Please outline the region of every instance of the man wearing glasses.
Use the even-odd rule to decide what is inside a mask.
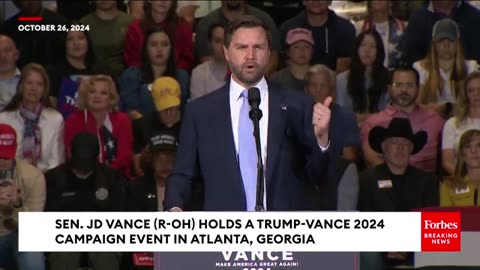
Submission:
[[[428,140],[424,148],[415,155],[410,156],[410,164],[427,172],[437,173],[437,163],[439,145],[441,140],[441,134],[444,123],[443,119],[438,113],[421,107],[416,102],[419,92],[419,76],[417,71],[411,67],[406,67],[402,66],[395,69],[390,73],[388,89],[390,99],[390,103],[385,110],[373,115],[366,120],[361,130],[361,135],[362,147],[368,168],[384,163],[383,156],[373,151],[370,147],[368,141],[368,135],[372,127],[379,125],[387,127],[389,122],[394,118],[400,117],[409,118],[414,132],[421,130],[428,132]]]

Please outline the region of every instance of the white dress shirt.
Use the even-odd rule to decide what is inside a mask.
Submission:
[[[268,102],[269,104],[268,91],[268,86],[265,78],[261,78],[263,79],[256,85],[253,87],[257,87],[260,91],[261,101],[259,107],[263,115],[259,122],[260,134],[261,145],[264,168],[265,168],[267,149],[268,121],[269,117]],[[243,102],[241,95],[245,88],[236,82],[235,82],[232,77],[230,85],[230,104],[232,127],[237,155],[238,155],[238,136],[239,116]]]
[[[264,77],[253,87],[257,87],[260,91],[261,101],[259,107],[263,115],[259,122],[262,157],[263,166],[264,166],[264,175],[263,179],[264,183],[264,209],[267,210],[266,197],[266,174],[267,146],[269,111],[269,94],[267,82]],[[231,77],[230,84],[230,105],[232,128],[237,156],[238,160],[238,136],[239,116],[243,102],[241,95],[245,88],[239,84]],[[322,151],[326,151],[329,147],[330,141],[326,147],[319,146]]]
[[[264,199],[263,197],[265,211],[266,209],[266,184],[265,180],[266,170],[267,146],[268,126],[269,113],[268,106],[269,102],[268,93],[268,86],[264,77],[253,87],[257,87],[260,91],[261,101],[259,107],[263,115],[259,122],[260,136],[261,147],[262,155],[262,160],[264,168],[264,175],[263,179],[264,183]],[[243,105],[243,100],[241,96],[242,92],[246,89],[235,81],[232,77],[230,83],[230,105],[232,128],[234,138],[236,153],[238,162],[238,138],[239,134],[238,130],[239,124],[239,117],[242,105]]]

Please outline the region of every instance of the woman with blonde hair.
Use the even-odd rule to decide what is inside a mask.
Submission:
[[[17,91],[15,95],[0,115],[0,123],[8,124],[16,130],[18,140],[17,157],[26,161],[35,166],[44,172],[57,166],[64,162],[63,131],[64,127],[64,123],[62,115],[52,108],[49,98],[49,79],[46,71],[41,65],[34,63],[30,63],[25,66],[22,71],[17,86]]]
[[[78,91],[77,102],[78,111],[70,115],[65,124],[65,144],[67,151],[67,157],[70,157],[70,145],[73,138],[77,133],[84,131],[88,131],[96,135],[99,139],[100,150],[99,161],[107,164],[123,173],[125,176],[130,177],[133,139],[131,122],[127,114],[118,111],[119,98],[115,83],[110,76],[104,75],[95,75],[86,80],[82,80]]]
[[[424,59],[414,63],[414,68],[419,72],[420,78],[420,92],[417,102],[438,112],[446,118],[450,117],[463,86],[463,81],[467,75],[478,68],[477,62],[473,60],[466,60],[464,56],[463,50],[460,38],[460,33],[456,22],[447,18],[439,21],[434,25],[431,45],[428,54]]]
[[[459,152],[453,176],[449,177],[442,182],[440,186],[440,206],[476,206],[480,205],[478,195],[480,184],[480,130],[476,129],[471,129],[462,134],[459,144]]]
[[[459,95],[456,108],[455,107],[454,116],[449,119],[445,124],[443,129],[442,144],[442,164],[445,171],[451,176],[454,172],[458,149],[458,142],[461,134],[470,129],[480,129],[480,71],[475,71],[465,78],[463,90]]]

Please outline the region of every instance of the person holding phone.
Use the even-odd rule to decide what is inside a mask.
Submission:
[[[9,125],[4,124],[0,124],[0,269],[12,269],[45,270],[45,260],[42,253],[30,252],[18,252],[18,230],[17,226],[18,212],[25,211],[43,211],[46,197],[45,179],[41,171],[27,162],[20,159],[15,159],[17,148],[17,135],[15,129]]]

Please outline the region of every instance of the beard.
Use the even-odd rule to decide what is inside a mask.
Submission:
[[[416,96],[412,96],[407,94],[402,94],[395,96],[391,96],[391,100],[392,104],[396,105],[400,107],[407,107],[415,103],[416,99]]]
[[[263,69],[257,65],[256,66],[256,71],[251,73],[246,73],[248,72],[244,71],[244,66],[236,67],[238,66],[231,66],[231,71],[234,76],[242,83],[248,85],[252,85],[258,83],[264,75]]]

